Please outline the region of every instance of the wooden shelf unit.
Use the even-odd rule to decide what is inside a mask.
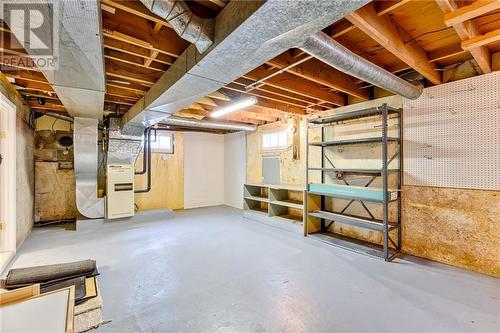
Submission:
[[[261,221],[264,215],[267,223],[278,225],[278,222],[287,222],[302,226],[304,225],[305,215],[304,203],[305,201],[305,186],[272,184],[259,184],[249,183],[244,185],[244,215],[249,218],[253,218]]]

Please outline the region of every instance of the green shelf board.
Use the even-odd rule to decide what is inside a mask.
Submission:
[[[358,200],[363,200],[377,202],[383,202],[383,189],[366,187],[354,186],[331,184],[320,184],[310,183],[308,187],[309,192],[313,194],[323,195],[342,198]],[[388,195],[389,201],[397,200],[398,196],[398,192],[389,190]]]

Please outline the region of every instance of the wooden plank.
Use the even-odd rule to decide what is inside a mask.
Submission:
[[[475,2],[471,4],[457,9],[445,14],[444,19],[444,23],[449,27],[472,19],[479,16],[495,10],[500,9],[500,1],[496,0],[481,0]]]
[[[479,47],[467,49],[471,54],[478,64],[483,72],[484,73],[490,73],[492,70],[491,60],[491,56],[489,51],[484,45]],[[462,41],[470,39],[476,36],[481,35],[480,31],[477,26],[474,22],[468,22],[467,24],[459,23],[452,26]],[[449,13],[458,9],[458,6],[455,0],[436,0],[437,5],[441,8],[442,12],[445,14]]]
[[[500,29],[495,29],[497,30],[491,31],[483,35],[475,36],[467,40],[464,40],[461,44],[462,48],[466,50],[469,50],[475,48],[480,47],[500,41]]]
[[[428,59],[425,51],[421,46],[416,43],[405,43],[409,36],[396,25],[392,21],[390,17],[386,16],[377,16],[373,3],[370,3],[347,16],[347,19],[363,31],[367,35],[388,50],[393,54],[425,77],[434,84],[438,84],[442,83],[440,72],[436,71],[437,67],[435,63],[430,63]]]
[[[25,300],[40,295],[40,287],[39,283],[34,285],[28,286],[8,291],[0,292],[0,306],[2,306],[13,303]]]

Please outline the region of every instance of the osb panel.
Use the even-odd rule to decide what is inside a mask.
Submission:
[[[260,126],[257,131],[247,134],[247,170],[246,174],[247,182],[252,183],[262,183],[263,179],[262,172],[262,158],[263,154],[276,155],[280,157],[280,174],[282,184],[292,184],[301,185],[305,184],[305,158],[306,146],[305,142],[306,130],[306,120],[304,116],[300,122],[299,130],[300,132],[300,160],[293,160],[293,152],[291,147],[287,149],[270,152],[262,152],[261,147],[261,139],[262,133],[280,130],[287,128],[287,123],[283,121]],[[293,141],[293,134],[289,132],[289,142]]]
[[[151,191],[147,193],[141,193],[135,194],[135,201],[140,210],[165,208],[176,209],[184,209],[184,140],[183,133],[175,133],[175,143],[174,154],[166,154],[152,153],[152,184]],[[147,184],[147,175],[135,176],[135,188],[145,188]],[[136,170],[142,169],[142,154],[136,163]]]
[[[403,210],[402,249],[406,253],[454,265],[498,277],[500,276],[500,191],[472,190],[426,187],[405,186],[403,193]]]
[[[35,221],[48,221],[53,220],[75,218],[77,215],[75,192],[75,179],[74,170],[58,170],[58,162],[35,162]]]

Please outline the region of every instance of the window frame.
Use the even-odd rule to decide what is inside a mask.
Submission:
[[[166,132],[156,131],[155,133],[155,137],[151,142],[151,153],[164,154],[174,154],[175,150],[175,138],[174,134],[170,132]],[[168,137],[170,138],[169,147],[156,147],[154,146],[158,143],[159,146],[161,139],[159,138],[166,138],[164,137]]]
[[[284,129],[280,129],[272,130],[261,133],[261,138],[260,147],[261,151],[266,152],[280,151],[289,149],[291,145],[290,143],[288,130],[286,128]],[[277,140],[279,145],[264,146],[265,136],[269,136],[270,135],[277,135],[276,141]],[[279,144],[280,139],[280,135],[284,135],[286,140],[285,144]]]

